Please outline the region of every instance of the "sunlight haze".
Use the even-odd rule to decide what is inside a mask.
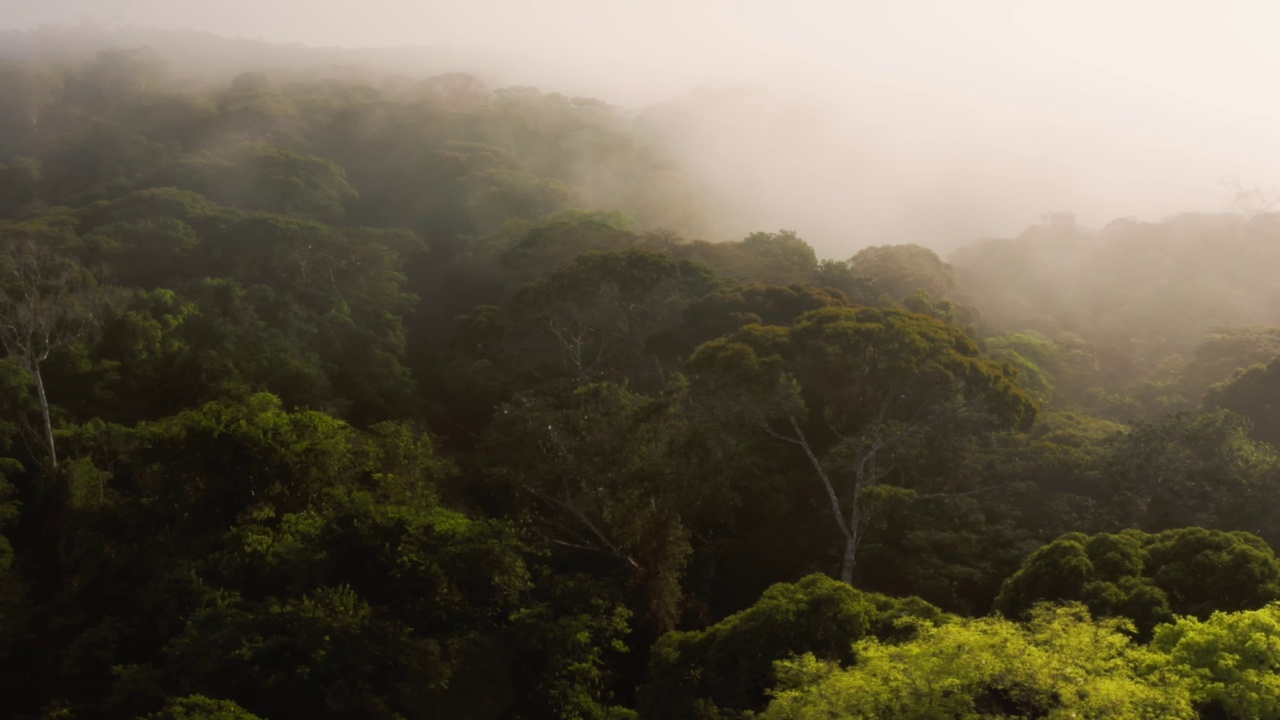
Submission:
[[[601,98],[652,120],[686,166],[720,202],[728,234],[783,227],[796,229],[825,255],[842,256],[867,243],[912,241],[946,250],[980,236],[1013,234],[1047,211],[1071,211],[1092,226],[1126,215],[1155,220],[1174,211],[1226,211],[1223,177],[1272,186],[1280,150],[1274,131],[1280,110],[1269,87],[1280,65],[1280,53],[1271,36],[1280,12],[1266,2],[1020,2],[1009,0],[878,2],[767,2],[763,0],[470,2],[228,0],[217,4],[152,0],[61,0],[0,8],[0,26],[28,29],[46,23],[96,22],[113,27],[186,28],[272,42],[344,47],[441,46],[481,54],[491,61],[477,73],[492,86],[520,84]]]

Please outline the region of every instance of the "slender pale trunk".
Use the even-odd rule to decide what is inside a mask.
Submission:
[[[666,387],[667,381],[661,360],[655,356],[653,358],[654,365],[656,369],[659,381],[660,387]]]
[[[818,457],[817,457],[794,416],[787,416],[795,434],[795,438],[784,438],[800,446],[805,452],[823,485],[828,495],[835,520],[846,541],[841,570],[841,579],[847,584],[852,584],[853,574],[856,563],[856,553],[859,539],[858,535],[862,526],[862,515],[859,502],[863,485],[862,480],[865,469],[865,461],[859,465],[857,472],[857,481],[855,485],[848,522],[846,522],[835,487]]]
[[[841,579],[844,583],[852,585],[854,570],[856,566],[857,530],[855,529],[845,534],[845,546],[841,571]]]
[[[41,409],[47,447],[48,447],[51,469],[56,471],[58,463],[55,442],[52,428],[50,410],[41,374],[39,362],[32,362],[32,371],[36,384],[37,393]]]
[[[841,525],[845,538],[845,547],[841,570],[841,580],[848,584],[852,584],[854,571],[856,566],[856,555],[863,526],[864,518],[860,501],[861,492],[867,484],[866,469],[868,458],[864,458],[858,465],[855,472],[855,484],[850,504],[848,520]],[[874,450],[869,461],[874,465]]]

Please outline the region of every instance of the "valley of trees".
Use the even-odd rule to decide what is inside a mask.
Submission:
[[[821,259],[794,231],[767,229],[736,239],[719,238],[700,189],[626,113],[596,101],[528,88],[491,88],[459,72],[420,78],[245,68],[218,80],[190,81],[150,49],[112,48],[89,57],[0,57],[0,707],[12,718],[666,720],[865,718],[1273,718],[1280,710],[1280,242],[1280,214],[1192,214],[1085,229],[1068,213],[1050,213],[1016,238],[977,240],[945,259],[917,245],[865,247],[846,259]]]

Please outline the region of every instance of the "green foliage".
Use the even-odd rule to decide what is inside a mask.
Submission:
[[[1280,328],[1264,326],[1246,326],[1242,327],[1221,327],[1212,329],[1191,352],[1181,373],[1185,396],[1193,402],[1203,397],[1204,393],[1217,384],[1230,380],[1241,371],[1259,364],[1264,364],[1280,355]]]
[[[726,425],[749,436],[763,434],[796,445],[804,454],[826,494],[819,502],[833,510],[835,524],[845,539],[841,576],[851,581],[857,552],[873,512],[874,497],[861,498],[865,490],[883,481],[902,480],[878,468],[899,461],[925,468],[919,443],[929,443],[928,434],[957,440],[993,429],[1026,426],[1034,420],[1035,406],[1018,385],[1011,367],[980,357],[976,343],[959,329],[930,317],[896,309],[831,307],[806,313],[791,327],[749,325],[733,335],[701,345],[688,363],[697,391],[707,404],[718,408]],[[948,476],[912,472],[915,489],[970,492],[974,487],[937,486]]]
[[[902,300],[902,306],[908,310],[917,313],[930,316],[951,324],[959,325],[965,329],[967,333],[973,334],[974,329],[980,318],[978,313],[974,308],[957,303],[951,299],[933,297],[925,290],[919,290]]]
[[[1265,365],[1255,365],[1240,372],[1228,381],[1210,389],[1204,400],[1205,407],[1213,409],[1222,408],[1234,412],[1248,419],[1251,423],[1250,434],[1257,439],[1280,448],[1280,361],[1274,359]]]
[[[1145,672],[1145,654],[1130,645],[1123,622],[1092,620],[1080,606],[1038,609],[1026,627],[998,618],[959,621],[935,627],[921,626],[917,637],[900,644],[888,644],[866,638],[854,647],[860,661],[849,669],[810,655],[778,664],[781,686],[762,718],[790,719],[832,717],[884,720],[942,718],[1090,718],[1094,719],[1197,718],[1188,684],[1180,678]]]
[[[852,270],[859,275],[869,278],[882,293],[895,300],[903,300],[922,290],[930,297],[946,300],[955,297],[957,293],[957,283],[954,270],[931,250],[918,245],[909,244],[865,247],[848,260]]]
[[[524,706],[514,710],[518,718],[554,717],[569,720],[629,720],[635,716],[631,711],[611,704],[608,667],[612,659],[629,651],[625,639],[631,629],[629,623],[632,614],[611,592],[607,584],[580,575],[548,574],[535,579],[539,592],[511,616],[517,648],[524,661],[514,668],[515,682],[533,687],[536,691],[527,693]],[[480,680],[481,692],[489,692],[482,677],[470,681]]]
[[[670,632],[661,638],[651,652],[648,678],[640,704],[641,717],[725,717],[734,712],[762,709],[767,690],[775,686],[774,663],[802,653],[843,666],[857,659],[853,643],[869,636],[898,639],[914,634],[916,628],[948,620],[936,608],[913,599],[899,600],[865,593],[823,575],[811,575],[796,583],[771,586],[753,606],[700,631]]]
[[[678,245],[672,249],[676,256],[704,262],[719,275],[746,283],[761,283],[771,285],[786,285],[809,282],[818,271],[818,261],[812,248],[793,231],[781,230],[777,233],[755,232],[738,242],[709,243],[700,241]]]
[[[1009,363],[1019,370],[1021,383],[1043,405],[1063,405],[1080,404],[1097,371],[1097,361],[1076,343],[1054,341],[1037,332],[1019,332],[986,339],[984,343],[990,356]]]
[[[260,720],[259,716],[250,713],[232,701],[212,699],[201,695],[193,695],[174,700],[168,703],[162,711],[147,715],[143,720]]]
[[[218,154],[202,153],[182,158],[143,181],[146,187],[165,186],[196,192],[216,202],[251,212],[258,211],[303,215],[336,224],[343,220],[346,206],[354,203],[359,196],[347,182],[344,170],[331,160],[264,144],[255,144]]]
[[[690,302],[716,287],[715,279],[706,267],[685,261],[677,262],[659,254],[631,250],[619,253],[582,254],[567,267],[547,274],[543,279],[526,286],[513,298],[511,312],[515,327],[523,330],[512,338],[513,350],[534,368],[548,368],[579,381],[633,379],[643,387],[662,387],[661,369],[649,355],[650,340],[664,328],[669,327]]]
[[[715,290],[690,303],[683,311],[680,323],[671,323],[667,328],[651,337],[649,344],[654,351],[670,360],[685,359],[701,344],[731,334],[747,325],[756,324],[784,326],[790,325],[807,312],[824,308],[848,305],[846,299],[837,293],[807,285],[798,284],[787,286],[753,284],[743,287],[730,287]]]
[[[1050,443],[1082,450],[1099,450],[1106,441],[1119,435],[1127,429],[1124,425],[1076,412],[1052,412],[1038,415],[1036,425],[1029,431],[1033,437]]]
[[[0,66],[0,125],[5,131],[3,135],[7,141],[2,145],[7,154],[13,151],[14,141],[23,139],[39,132],[42,114],[62,98],[66,84],[65,77],[54,68],[44,64],[26,63],[5,60]]]
[[[545,702],[552,686],[590,706],[606,692],[596,640],[551,650],[529,648],[535,638],[609,638],[625,630],[625,612],[596,628],[585,622],[608,606],[593,606],[572,626],[563,603],[531,598],[529,553],[510,524],[476,518],[441,505],[436,485],[450,470],[427,437],[402,424],[382,423],[364,433],[319,412],[286,412],[274,397],[257,394],[243,403],[219,402],[132,429],[91,424],[70,439],[78,458],[66,470],[71,478],[92,471],[94,461],[105,462],[96,499],[75,504],[87,536],[116,528],[113,542],[105,547],[74,541],[68,568],[79,579],[65,600],[81,602],[108,589],[117,573],[143,573],[152,578],[75,623],[64,672],[86,692],[97,682],[111,687],[116,707],[143,706],[151,691],[130,679],[152,672],[168,694],[219,693],[268,718],[304,710],[315,717],[394,717],[447,696],[460,707],[471,707],[483,697],[450,690],[457,671],[472,670],[490,646],[508,646],[538,684],[522,689],[524,702]],[[123,665],[140,646],[150,648],[159,671],[141,671],[116,679],[100,676],[102,665]],[[120,610],[132,602],[152,609],[155,628],[120,621]]]
[[[1171,624],[1158,627],[1150,649],[1159,654],[1149,660],[1152,666],[1182,677],[1189,686],[1202,717],[1222,717],[1244,720],[1260,720],[1280,713],[1280,689],[1276,681],[1280,666],[1280,645],[1276,642],[1280,629],[1280,605],[1273,604],[1248,612],[1216,612],[1207,618],[1184,617]]]
[[[527,88],[489,88],[469,74],[383,78],[346,66],[311,72],[293,51],[173,35],[221,68],[201,77],[147,48],[98,51],[105,34],[45,28],[0,37],[35,62],[0,60],[0,698],[14,717],[432,717],[599,720],[650,717],[1186,716],[1275,716],[1268,607],[1277,592],[1276,562],[1259,538],[1280,543],[1280,469],[1271,404],[1277,335],[1264,311],[1274,305],[1275,217],[1175,216],[1160,223],[1117,222],[1096,233],[1057,213],[1014,240],[982,240],[945,261],[919,245],[867,247],[848,261],[823,260],[793,231],[751,233],[738,242],[708,242],[701,192],[631,118],[601,102]],[[983,611],[1027,554],[999,600],[1030,626],[995,619],[956,622],[919,598],[965,614]],[[1037,601],[1068,598],[1116,621],[1089,622],[1078,609],[1032,610]],[[258,51],[275,70],[237,67]],[[1150,649],[1125,644],[1133,632],[1156,637]],[[840,565],[842,582],[808,574]]]
[[[514,240],[502,252],[499,261],[519,278],[536,278],[566,266],[582,255],[593,252],[610,253],[631,249],[639,240],[630,231],[630,220],[615,214],[570,212],[548,215],[531,224],[513,224],[504,229],[504,234],[513,234]]]
[[[397,718],[387,703],[406,669],[400,659],[415,656],[420,663],[428,658],[432,648],[411,642],[408,627],[379,617],[348,587],[321,587],[297,600],[269,600],[259,609],[232,597],[194,614],[168,651],[167,666],[194,689],[218,684],[267,717],[298,713],[311,717],[348,717]]]
[[[1126,433],[1113,436],[1104,446],[1106,454],[1097,465],[1095,477],[1090,479],[1092,493],[1105,508],[1111,522],[1120,527],[1135,527],[1148,532],[1192,526],[1253,531],[1271,543],[1278,539],[1271,513],[1280,459],[1270,445],[1250,439],[1247,420],[1223,409],[1196,415],[1182,414],[1171,416],[1158,423],[1141,423]]]
[[[747,327],[732,336],[706,344],[689,361],[693,372],[734,373],[731,381],[745,381],[770,392],[786,366],[805,389],[804,400],[810,414],[836,424],[851,434],[874,417],[887,397],[894,416],[906,418],[923,408],[944,405],[959,396],[984,400],[989,410],[1011,425],[1029,425],[1034,417],[1034,404],[1020,391],[1010,367],[981,358],[975,343],[955,327],[915,313],[889,309],[833,307],[804,314],[791,329],[756,325]],[[850,367],[848,360],[856,357],[864,362]]]
[[[687,431],[681,395],[651,399],[609,382],[578,387],[554,385],[516,396],[497,412],[485,445],[494,485],[510,504],[535,518],[553,544],[571,550],[600,553],[624,567],[642,616],[662,630],[672,628],[678,618],[683,590],[681,582],[691,549],[686,518],[696,517],[702,505],[722,501],[728,490],[708,476],[701,484],[688,475],[672,471]]]
[[[40,161],[29,158],[14,158],[6,163],[0,163],[0,218],[18,216],[34,208],[43,191],[43,178]]]
[[[848,262],[826,259],[820,262],[812,280],[813,284],[819,287],[837,290],[844,294],[851,304],[862,305],[887,305],[892,303],[876,286],[874,280],[856,272]]]
[[[1095,616],[1125,618],[1134,622],[1139,632],[1147,636],[1158,624],[1172,621],[1177,614],[1206,618],[1212,611],[1254,609],[1280,598],[1280,566],[1269,546],[1255,536],[1241,532],[1229,533],[1192,528],[1149,535],[1131,529],[1119,534],[1101,533],[1090,537],[1077,533],[1065,535],[1033,553],[1019,570],[1005,582],[994,607],[1008,617],[1023,617],[1041,602],[1075,601],[1084,603]]]

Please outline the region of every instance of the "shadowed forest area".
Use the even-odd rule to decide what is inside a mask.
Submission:
[[[597,101],[529,87],[489,87],[470,74],[401,75],[281,60],[297,50],[255,48],[272,67],[227,62],[201,75],[157,49],[39,45],[14,32],[1,37],[0,124],[0,714],[29,720],[323,718],[549,720],[899,718],[1269,718],[1280,710],[1280,273],[1280,215],[1237,187],[1236,211],[1082,227],[1071,213],[1051,212],[1013,238],[978,238],[944,257],[919,244],[872,244],[832,260],[785,228],[725,239],[714,202],[645,117]]]

